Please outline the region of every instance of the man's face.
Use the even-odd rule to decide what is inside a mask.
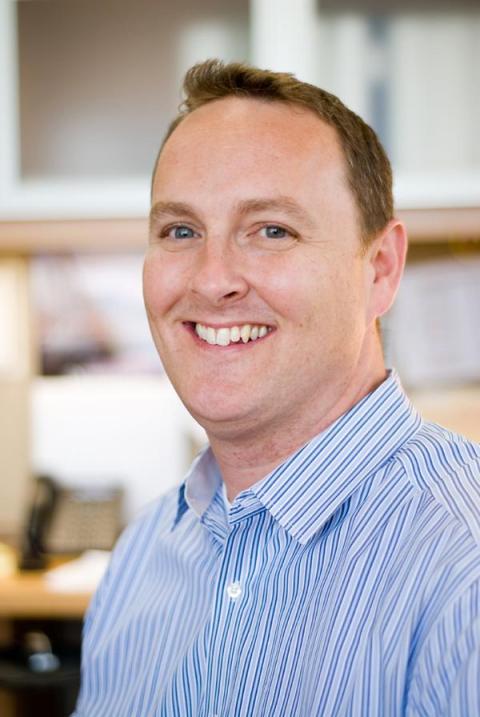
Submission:
[[[272,431],[309,414],[321,416],[354,378],[367,352],[366,335],[372,337],[368,261],[361,249],[359,223],[354,201],[346,183],[343,157],[334,131],[309,111],[279,103],[227,97],[204,106],[189,115],[172,134],[162,152],[154,181],[150,241],[144,268],[144,295],[153,338],[170,379],[189,410],[207,430],[233,436],[269,425]]]

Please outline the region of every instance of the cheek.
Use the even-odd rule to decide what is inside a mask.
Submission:
[[[277,309],[294,322],[300,331],[311,330],[312,338],[324,347],[347,343],[350,339],[355,343],[364,330],[366,307],[365,284],[361,267],[351,261],[349,256],[328,266],[325,262],[308,266],[308,271],[303,267],[299,267],[288,280],[279,276],[275,283],[277,295]]]
[[[300,314],[308,309],[308,305],[315,302],[316,296],[320,294],[324,282],[319,271],[305,266],[303,262],[298,260],[289,251],[279,255],[268,255],[255,260],[249,268],[249,280],[251,285],[264,300],[278,312],[283,315]]]
[[[145,305],[148,313],[150,317],[163,315],[176,301],[181,291],[181,272],[177,269],[167,260],[163,256],[159,256],[154,250],[150,250],[147,254],[145,259],[143,271],[143,293]]]
[[[262,299],[271,306],[276,313],[295,324],[299,329],[320,323],[334,310],[333,296],[336,284],[333,276],[322,269],[321,265],[308,261],[292,261],[291,254],[287,261],[270,261],[262,267],[263,271],[256,277],[255,284]]]

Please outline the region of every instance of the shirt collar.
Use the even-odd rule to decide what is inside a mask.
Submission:
[[[186,477],[184,485],[184,498],[185,502],[193,511],[198,517],[202,516],[209,506],[216,492],[222,485],[222,481],[217,462],[210,447],[208,445],[197,457],[193,463]]]
[[[382,384],[334,422],[323,432],[297,451],[263,480],[250,488],[276,520],[299,542],[306,543],[361,484],[367,478],[375,473],[419,428],[422,421],[402,390],[397,374],[393,370]]]
[[[379,469],[419,428],[421,420],[402,389],[397,375],[393,370],[382,384],[334,422],[325,430],[293,454],[263,479],[237,496],[230,513],[232,523],[262,507],[267,509],[275,520],[300,543],[306,543],[325,523],[366,478]],[[220,472],[211,450],[208,446],[195,460],[180,490],[175,525],[189,506],[199,518],[204,514],[222,483]]]

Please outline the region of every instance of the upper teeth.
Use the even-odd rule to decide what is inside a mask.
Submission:
[[[232,342],[239,342],[240,340],[244,343],[264,337],[268,332],[268,327],[264,325],[255,325],[247,324],[231,327],[223,327],[218,329],[198,323],[195,323],[195,330],[198,336],[212,345],[227,346]]]

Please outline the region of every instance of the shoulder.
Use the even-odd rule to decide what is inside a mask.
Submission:
[[[457,694],[460,676],[469,674],[470,666],[476,669],[478,662],[470,662],[474,653],[479,655],[480,633],[480,445],[435,424],[423,423],[392,457],[390,464],[389,483],[394,479],[398,488],[406,491],[404,540],[401,547],[400,558],[394,565],[395,574],[391,580],[392,592],[390,605],[399,602],[398,573],[408,596],[408,603],[413,606],[411,627],[412,635],[410,661],[412,676],[408,714],[475,714],[471,712],[449,712],[447,706],[462,698],[471,686],[467,680]],[[426,709],[425,684],[434,684],[435,701]]]
[[[475,545],[480,549],[480,445],[433,423],[423,423],[413,437],[405,443],[395,457],[402,465],[408,480],[415,489],[422,493],[430,505],[445,513],[446,522],[455,524],[457,529],[468,534]]]
[[[419,715],[442,715],[470,717],[480,714],[480,682],[478,678],[480,671],[480,578],[476,578],[468,587],[446,603],[443,610],[438,613],[435,620],[430,620],[428,632],[423,640],[418,632],[410,662],[412,670],[409,682],[406,709],[406,715],[413,717]]]
[[[101,606],[108,600],[108,595],[120,590],[122,584],[130,581],[130,576],[138,574],[141,569],[151,558],[161,534],[169,531],[173,525],[177,511],[181,487],[175,487],[148,506],[127,526],[120,536],[115,546],[106,572],[96,592],[89,608],[87,617],[98,611]]]
[[[181,488],[175,487],[152,503],[145,507],[135,519],[124,529],[117,542],[113,551],[111,563],[127,555],[131,556],[132,550],[137,553],[142,554],[151,542],[153,537],[161,530],[169,529],[174,522],[178,506],[179,492]]]

